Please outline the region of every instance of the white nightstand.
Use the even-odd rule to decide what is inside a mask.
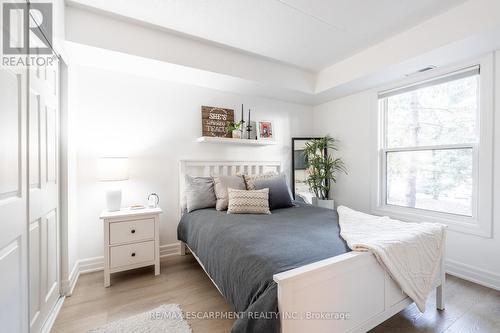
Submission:
[[[160,275],[159,250],[159,216],[162,212],[161,208],[148,208],[135,210],[127,209],[111,212],[105,211],[100,216],[104,223],[104,287],[110,287],[110,274],[117,272],[151,265],[155,265],[155,275]]]

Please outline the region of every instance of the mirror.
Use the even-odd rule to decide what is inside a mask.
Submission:
[[[312,199],[315,195],[311,192],[307,183],[308,171],[306,165],[306,158],[304,154],[305,143],[311,140],[318,139],[320,137],[293,137],[292,140],[292,190],[293,196],[295,200],[307,203],[312,205]]]

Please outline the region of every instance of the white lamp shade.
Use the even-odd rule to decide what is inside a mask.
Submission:
[[[99,181],[117,181],[126,180],[129,178],[128,173],[128,157],[104,157],[99,159],[98,163],[99,175]]]

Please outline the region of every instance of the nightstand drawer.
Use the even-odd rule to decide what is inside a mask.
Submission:
[[[155,227],[153,218],[150,219],[134,220],[129,221],[115,222],[110,223],[109,238],[110,245],[129,242],[134,242],[146,240],[154,238],[154,233]]]
[[[145,242],[118,246],[110,247],[110,268],[114,268],[136,264],[144,262],[152,261],[155,259],[154,246],[154,241]]]

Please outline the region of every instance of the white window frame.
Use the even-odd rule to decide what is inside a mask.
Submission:
[[[493,133],[494,93],[494,53],[475,60],[444,68],[434,70],[430,73],[425,73],[387,87],[379,92],[375,104],[377,108],[377,119],[373,122],[376,127],[373,132],[377,135],[373,149],[373,173],[371,209],[373,214],[385,215],[402,220],[420,222],[438,222],[448,225],[449,229],[456,231],[488,238],[492,237],[493,206]],[[473,152],[473,184],[472,217],[407,207],[386,204],[386,162],[385,153],[392,151],[405,151],[427,150],[431,147],[394,148],[385,148],[385,127],[386,121],[384,108],[378,103],[384,103],[384,99],[379,101],[378,96],[382,95],[391,90],[397,90],[421,84],[473,66],[480,66],[479,112],[477,121],[478,135],[478,143],[452,145],[430,146],[434,149],[472,148]]]

